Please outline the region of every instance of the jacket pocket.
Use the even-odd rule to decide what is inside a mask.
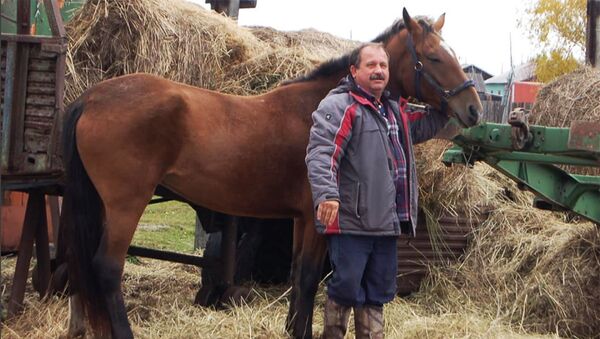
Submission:
[[[360,219],[361,218],[360,197],[360,182],[352,182],[340,186],[339,195],[340,193],[340,210],[347,215]]]
[[[356,182],[355,185],[356,186],[355,190],[354,209],[355,215],[357,218],[361,218],[360,197],[361,199],[360,182]]]

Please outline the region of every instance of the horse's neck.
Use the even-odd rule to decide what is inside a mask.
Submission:
[[[408,60],[411,67],[413,64],[412,57],[407,47],[408,30],[404,29],[395,37],[390,40],[386,46],[387,51],[390,56],[390,80],[387,88],[390,92],[392,98],[398,99],[402,96],[408,96],[407,90],[414,81],[413,77],[408,76],[408,68],[402,64]],[[401,79],[391,78],[398,76],[402,77]],[[393,46],[401,46],[404,48],[391,47]]]
[[[320,77],[316,79],[303,81],[298,82],[281,86],[270,92],[267,94],[283,99],[284,105],[288,107],[295,107],[295,111],[299,112],[303,115],[306,112],[311,113],[316,109],[319,103],[327,94],[330,90],[336,87],[339,82],[348,72],[347,70],[341,70],[335,74],[324,77]]]

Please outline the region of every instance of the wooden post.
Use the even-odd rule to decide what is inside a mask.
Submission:
[[[587,0],[587,18],[586,41],[586,62],[593,67],[598,67],[600,64],[600,48],[597,47],[600,45],[600,0]]]
[[[8,308],[8,315],[11,316],[18,314],[22,309],[26,283],[33,250],[33,245],[34,239],[40,227],[47,226],[45,220],[45,212],[44,195],[41,190],[37,189],[29,192],[27,206],[21,238],[19,246],[19,252],[16,265]],[[38,256],[41,249],[37,248]],[[47,233],[46,235],[46,251],[47,247]],[[49,275],[49,265],[48,267],[48,277]],[[37,240],[42,241],[43,239]]]
[[[226,15],[235,20],[237,20],[238,19],[240,3],[240,0],[229,0],[227,11]]]

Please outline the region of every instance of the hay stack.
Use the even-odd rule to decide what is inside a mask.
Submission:
[[[567,74],[544,86],[539,92],[529,120],[532,124],[558,127],[570,127],[571,121],[600,121],[600,70],[589,67],[582,67],[571,73]]]
[[[600,121],[600,70],[585,66],[573,72],[565,75],[548,84],[542,88],[538,94],[530,119],[531,123],[538,125],[543,125],[557,127],[570,127],[572,121],[592,121],[596,122]],[[568,166],[561,166],[567,171],[571,173],[589,175],[600,175],[600,168],[596,168]]]
[[[349,52],[354,48],[358,46],[359,42],[355,41],[338,38],[328,33],[324,33],[313,29],[306,29],[298,31],[287,32],[279,31],[269,27],[249,27],[251,32],[259,39],[274,48],[296,49],[300,51],[303,56],[313,62],[321,62]]]
[[[293,78],[311,69],[320,62],[341,55],[353,47],[356,43],[314,31],[281,33],[263,28],[248,29],[239,27],[233,20],[184,1],[138,0],[127,1],[123,0],[106,1],[94,0],[87,2],[67,26],[69,42],[66,101],[70,102],[93,84],[117,76],[138,72],[146,72],[195,86],[233,94],[245,95],[262,93],[272,88],[283,80]],[[279,43],[275,35],[285,38],[285,43]],[[327,42],[323,47],[318,45],[322,42]]]
[[[234,22],[222,16],[212,14],[200,7],[183,1],[139,0],[127,1],[123,0],[107,1],[96,0],[87,2],[67,26],[69,42],[66,101],[70,102],[85,90],[101,80],[136,72],[147,72],[177,81],[205,88],[220,90],[220,86],[227,78],[229,69],[264,48],[263,44],[246,30],[238,28]]]

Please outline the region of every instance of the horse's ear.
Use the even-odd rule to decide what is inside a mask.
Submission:
[[[445,13],[443,13],[436,21],[432,26],[436,32],[441,32],[441,30],[445,22]]]
[[[405,25],[409,32],[413,34],[417,32],[421,29],[420,25],[416,21],[411,18],[406,8],[403,8],[403,20]]]

